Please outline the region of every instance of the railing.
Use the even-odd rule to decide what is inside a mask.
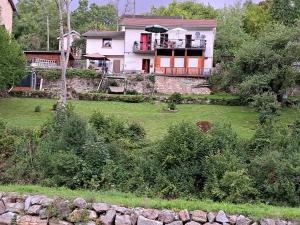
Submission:
[[[154,52],[155,49],[205,49],[206,47],[206,40],[204,39],[196,39],[198,40],[193,39],[187,40],[189,39],[171,39],[165,40],[155,39],[154,42],[146,41],[148,42],[141,42],[135,41],[133,45],[133,51],[137,53],[150,52]]]
[[[58,62],[54,60],[48,60],[36,58],[32,60],[28,60],[27,63],[29,65],[32,67],[39,68],[56,68],[60,67],[59,62]]]
[[[155,74],[159,75],[178,76],[182,76],[199,77],[210,77],[212,74],[212,70],[208,68],[201,68],[183,67],[161,67],[159,68],[155,68]]]

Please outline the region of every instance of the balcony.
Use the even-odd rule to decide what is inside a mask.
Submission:
[[[155,74],[158,75],[162,75],[176,77],[192,77],[207,78],[211,76],[212,74],[212,70],[207,68],[199,68],[181,67],[162,67],[158,68],[155,68]]]
[[[133,52],[135,53],[148,54],[154,53],[156,49],[205,49],[206,47],[206,40],[202,39],[196,39],[198,40],[190,39],[191,40],[185,39],[171,39],[165,40],[155,39],[154,42],[149,41],[145,42],[141,42],[135,41],[133,45]]]

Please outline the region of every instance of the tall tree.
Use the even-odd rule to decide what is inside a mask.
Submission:
[[[51,0],[19,0],[16,6],[18,10],[18,16],[14,17],[13,35],[19,43],[24,50],[47,50],[47,15],[49,19],[50,49],[58,49],[58,43],[57,39],[58,35],[58,28],[57,30],[58,19],[55,1]]]
[[[65,23],[64,18],[66,15],[67,33],[67,49],[66,53],[64,49],[64,41],[61,41],[60,44],[61,58],[60,56],[61,70],[61,84],[60,97],[58,101],[58,104],[59,108],[63,109],[65,107],[67,99],[67,89],[66,72],[69,61],[70,49],[70,42],[71,26],[71,22],[70,1],[72,0],[56,0],[59,17],[59,23],[60,39],[63,40],[64,32],[64,25]]]
[[[300,0],[272,0],[270,11],[274,20],[284,23],[286,25],[290,25],[295,23],[296,19],[300,18]]]
[[[79,32],[83,33],[90,29],[109,30],[116,30],[118,17],[117,10],[114,4],[99,5],[92,3],[89,8],[87,0],[79,0],[79,6],[72,14],[72,27]]]
[[[175,0],[167,6],[162,6],[157,8],[153,6],[150,13],[151,15],[164,16],[181,16],[186,19],[213,19],[217,17],[217,12],[214,8],[209,5],[207,6],[201,3],[198,3],[194,1],[189,0],[189,1],[182,2],[178,2]]]
[[[18,44],[17,44],[15,40],[11,40],[10,36],[5,29],[5,28],[0,26],[0,90],[3,89],[10,87],[17,83],[17,82],[21,80],[24,75],[25,71],[25,59],[23,54]]]
[[[245,32],[243,20],[244,10],[241,4],[238,3],[233,6],[224,8],[220,10],[218,16],[217,20],[218,24],[216,36],[215,47],[215,57],[214,55],[215,62],[221,62],[228,57],[234,57],[241,45],[250,39],[250,36]]]

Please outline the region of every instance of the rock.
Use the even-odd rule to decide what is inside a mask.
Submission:
[[[3,201],[1,199],[0,201],[0,215],[6,212],[6,208]]]
[[[93,220],[97,219],[97,215],[95,211],[83,209],[75,209],[69,216],[67,220],[70,222],[80,222],[89,220]]]
[[[192,220],[198,222],[203,223],[207,222],[207,213],[203,211],[199,210],[196,210],[192,212]]]
[[[159,211],[155,209],[144,209],[142,212],[142,216],[148,219],[153,220],[157,219],[158,217]]]
[[[215,220],[216,215],[214,213],[210,212],[207,214],[207,218],[209,223],[213,223]]]
[[[236,225],[250,225],[252,221],[248,218],[244,217],[246,216],[241,215],[239,216],[238,216],[236,221]]]
[[[115,221],[115,225],[131,225],[131,219],[129,215],[116,215]]]
[[[23,213],[24,211],[24,207],[25,209],[24,203],[21,203],[17,202],[15,203],[7,203],[5,204],[6,208],[6,212],[7,211],[15,213]]]
[[[79,208],[80,209],[86,208],[87,204],[88,203],[84,200],[86,199],[81,198],[78,198],[74,199],[73,203],[75,207]]]
[[[125,207],[118,206],[116,205],[112,205],[111,208],[115,210],[117,212],[123,214],[124,214],[129,210]]]
[[[31,205],[35,205],[39,204],[45,206],[46,206],[50,205],[53,200],[45,196],[35,195],[33,196],[28,196],[25,200],[25,211],[27,211]]]
[[[1,215],[0,216],[0,224],[7,225],[5,224],[10,225],[13,218],[16,218],[17,214],[16,213],[8,212],[6,213],[5,213]]]
[[[189,221],[191,222],[188,222],[184,225],[202,225],[200,223],[193,221]]]
[[[204,225],[221,225],[219,223],[215,222],[209,223],[211,222],[206,222],[208,223],[204,223]]]
[[[217,222],[224,223],[228,223],[229,221],[225,213],[223,212],[225,211],[220,210],[217,214],[215,219]]]
[[[31,216],[29,215],[24,215],[26,216],[22,216],[18,219],[17,220],[17,225],[47,225],[47,220],[43,220],[38,217]]]
[[[164,224],[168,224],[174,221],[175,219],[175,213],[169,210],[163,210],[161,211],[160,211],[158,216],[158,220],[164,223]]]
[[[33,205],[32,207],[31,205],[27,211],[28,214],[33,215],[39,215],[39,213],[42,208],[42,206],[40,205]]]
[[[255,222],[253,223],[251,224],[253,225],[260,225],[256,222]]]
[[[165,225],[183,225],[183,222],[181,221],[175,221],[173,222]]]
[[[278,225],[287,225],[287,221],[281,220],[280,221],[279,219],[275,221],[275,224]]]
[[[49,222],[49,225],[72,225],[72,223],[66,221],[58,220],[51,219]]]
[[[53,201],[53,206],[58,213],[60,218],[64,219],[68,217],[71,212],[70,206],[70,202],[60,198],[58,198]]]
[[[190,220],[190,215],[188,211],[189,210],[182,210],[177,214],[179,215],[179,219],[184,222],[186,222]]]
[[[104,203],[93,203],[92,205],[92,209],[93,209],[97,212],[102,213],[107,211],[111,208],[110,207],[108,204]]]
[[[261,219],[260,224],[263,225],[275,225],[275,221],[272,219]]]
[[[159,221],[152,220],[144,217],[145,216],[139,216],[138,219],[137,225],[163,225],[163,223]]]
[[[137,223],[138,217],[141,213],[141,210],[139,209],[134,209],[131,215],[130,216],[131,223],[132,225],[136,225]]]
[[[93,221],[88,221],[90,222],[80,222],[74,224],[76,225],[96,225],[97,223]]]
[[[229,217],[228,215],[229,223],[232,225],[234,225],[235,224],[237,220],[237,216],[235,215],[230,215]]]
[[[2,199],[2,196],[3,198],[5,193],[4,192],[0,192],[0,199]]]
[[[116,216],[116,211],[114,210],[108,210],[106,214],[101,216],[100,215],[100,220],[102,225],[112,225],[114,222],[114,220]]]
[[[46,208],[42,209],[39,211],[39,217],[42,219],[47,219],[48,218],[48,214]]]

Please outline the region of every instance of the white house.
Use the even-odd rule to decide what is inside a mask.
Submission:
[[[73,41],[81,37],[80,33],[76,32],[78,31],[72,30],[70,34],[70,46],[72,46]],[[59,36],[57,39],[59,42],[59,51],[61,48],[61,41],[65,42],[64,43],[64,50],[67,51],[67,33],[63,35],[63,39],[61,40]],[[79,53],[76,49],[71,49],[72,52],[75,56],[80,55],[80,51]]]
[[[123,72],[126,73],[152,73],[164,75],[193,76],[199,76],[209,74],[213,66],[213,53],[216,30],[216,20],[186,20],[179,17],[145,16],[137,16],[124,16],[119,23],[119,31],[115,32],[110,32],[90,31],[84,34],[87,40],[86,47],[86,54],[92,54],[99,53],[107,58],[110,62],[108,71],[115,73]],[[145,31],[145,26],[159,25],[169,29],[164,33],[152,33]]]

